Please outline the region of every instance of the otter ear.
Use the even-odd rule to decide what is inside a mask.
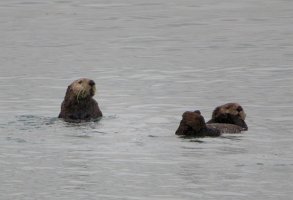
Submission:
[[[186,111],[182,114],[182,118],[186,118],[190,113],[190,111]]]
[[[201,114],[200,110],[195,110],[194,113]]]

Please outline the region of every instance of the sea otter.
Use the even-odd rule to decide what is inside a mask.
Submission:
[[[228,104],[221,105],[215,108],[212,114],[212,118],[207,122],[207,124],[218,123],[229,124],[233,124],[241,127],[243,131],[249,130],[248,129],[248,127],[245,121],[244,121],[246,117],[246,114],[241,106],[237,103],[226,103]]]
[[[85,78],[81,78],[72,82],[68,87],[63,101],[61,105],[61,111],[58,117],[62,118],[66,121],[71,122],[77,122],[94,120],[102,117],[102,113],[99,107],[97,102],[93,98],[96,90],[94,81],[90,79]]]
[[[189,111],[184,112],[182,116],[182,119],[178,128],[176,132],[174,133],[177,135],[185,136],[198,137],[203,137],[207,136],[212,137],[216,137],[221,135],[221,131],[217,129],[212,127],[208,127],[206,123],[205,122],[204,118],[199,110],[197,110],[193,112]]]
[[[215,137],[219,136],[223,133],[240,133],[243,129],[243,128],[237,125],[232,124],[218,123],[213,123],[209,124],[205,123],[204,117],[202,116],[200,111],[198,110],[197,110],[193,112],[189,111],[184,112],[182,116],[182,119],[178,128],[176,132],[174,133],[177,135],[189,136],[194,137]]]

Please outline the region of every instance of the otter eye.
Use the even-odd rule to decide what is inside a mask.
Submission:
[[[81,80],[77,83],[81,84],[83,82]]]

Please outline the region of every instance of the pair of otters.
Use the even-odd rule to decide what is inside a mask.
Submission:
[[[207,136],[211,137],[215,137],[219,136],[223,133],[239,133],[248,129],[247,125],[244,120],[245,120],[246,115],[243,109],[239,104],[235,103],[229,103],[222,105],[215,108],[212,115],[212,119],[206,123],[204,119],[199,110],[193,111],[187,111],[183,113],[181,122],[175,134],[183,136],[199,137],[203,137]],[[81,78],[71,83],[68,87],[63,101],[61,107],[61,111],[58,118],[62,118],[68,122],[77,122],[88,121],[98,119],[102,117],[102,113],[99,107],[97,102],[93,98],[96,90],[94,81],[90,79],[85,78]]]

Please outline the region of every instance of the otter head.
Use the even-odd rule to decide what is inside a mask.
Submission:
[[[191,135],[198,134],[202,129],[206,128],[205,120],[204,119],[200,112],[200,111],[197,110],[193,112],[189,111],[184,112],[182,116],[182,119],[178,128],[175,134],[178,135]]]
[[[74,81],[68,86],[66,94],[66,97],[77,101],[77,102],[81,100],[90,98],[94,96],[96,90],[95,83],[93,80],[85,78],[82,78]]]
[[[246,114],[241,106],[237,103],[228,103],[217,107],[216,108],[213,112],[212,117],[212,121],[218,123],[228,123],[237,125],[243,128],[243,130],[248,130],[248,127],[244,120],[245,120],[246,116]]]

